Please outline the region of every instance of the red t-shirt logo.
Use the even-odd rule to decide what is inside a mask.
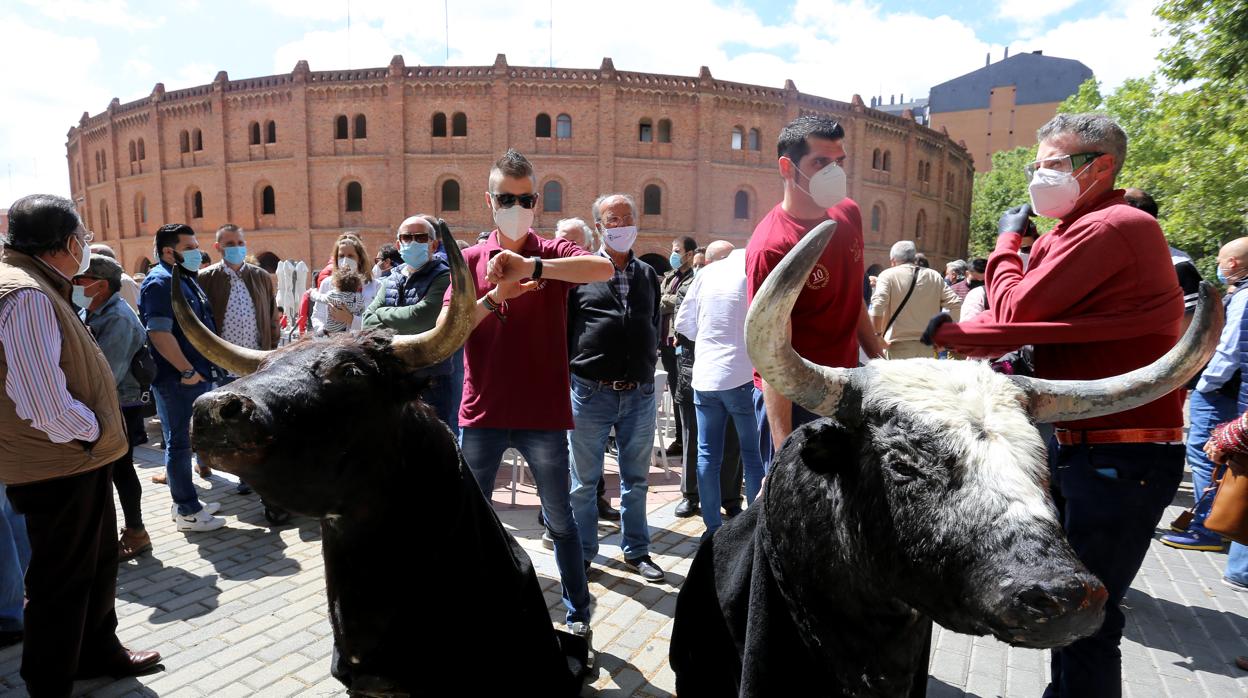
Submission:
[[[827,286],[830,280],[830,275],[827,269],[823,264],[820,263],[815,266],[810,275],[806,284],[806,287],[811,290],[817,291]]]

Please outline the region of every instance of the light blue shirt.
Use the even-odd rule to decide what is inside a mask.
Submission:
[[[1226,322],[1216,349],[1210,361],[1201,375],[1196,390],[1202,393],[1208,393],[1220,389],[1241,367],[1240,343],[1242,332],[1241,326],[1248,303],[1248,288],[1231,296],[1226,309]]]

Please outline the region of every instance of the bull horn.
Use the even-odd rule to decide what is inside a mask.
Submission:
[[[1129,410],[1149,403],[1182,386],[1202,369],[1211,357],[1218,343],[1225,321],[1220,295],[1209,283],[1202,281],[1194,317],[1182,339],[1163,356],[1151,364],[1118,376],[1088,381],[1066,380],[1049,380],[1018,376],[1011,377],[1028,394],[1030,415],[1036,423],[1065,422],[1099,417]]]
[[[818,415],[833,416],[842,396],[856,369],[834,368],[815,364],[801,357],[792,347],[789,324],[792,309],[812,269],[836,230],[836,221],[829,220],[822,223],[801,239],[768,276],[750,304],[746,320],[746,340],[748,353],[758,373],[771,387],[797,404]]]
[[[440,242],[448,258],[451,268],[452,296],[448,314],[445,321],[420,334],[395,336],[391,345],[395,353],[415,370],[436,364],[448,358],[465,343],[473,328],[473,317],[475,309],[475,283],[458,247],[445,222],[439,220],[437,226]]]
[[[182,273],[181,263],[175,262],[172,266],[173,285],[172,296],[173,314],[187,339],[204,357],[214,364],[240,377],[255,372],[260,363],[270,352],[241,347],[225,340],[206,327],[190,307],[185,297],[181,283]]]

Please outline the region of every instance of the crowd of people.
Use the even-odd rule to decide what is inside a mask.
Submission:
[[[586,578],[599,551],[598,518],[619,520],[625,566],[648,583],[667,578],[651,555],[646,499],[663,379],[673,396],[676,437],[668,453],[683,462],[678,517],[701,515],[708,537],[758,497],[776,453],[790,432],[817,417],[768,385],[751,364],[745,345],[745,318],[752,298],[786,253],[816,225],[832,219],[838,228],[797,298],[790,320],[792,346],[816,365],[849,368],[874,359],[990,359],[999,369],[1055,378],[1094,379],[1152,362],[1173,345],[1196,297],[1194,266],[1166,245],[1151,198],[1113,187],[1126,153],[1126,136],[1114,122],[1097,115],[1060,115],[1040,130],[1038,159],[1028,169],[1031,203],[1004,213],[995,250],[988,258],[949,262],[944,276],[929,268],[912,240],[893,244],[887,268],[864,268],[861,211],[846,192],[846,131],[833,119],[802,115],[781,131],[776,150],[784,197],[761,219],[746,248],[682,236],[671,241],[670,270],[661,274],[634,253],[640,219],[632,195],[604,191],[584,218],[564,219],[548,237],[531,228],[539,198],[533,164],[510,149],[491,168],[485,200],[497,228],[459,244],[478,295],[471,334],[461,350],[428,370],[422,398],[451,430],[484,497],[490,498],[505,450],[518,449],[536,480],[546,540],[554,550],[569,629],[589,639],[593,602]],[[233,224],[216,229],[213,247],[220,261],[207,266],[194,229],[176,222],[154,231],[157,264],[139,279],[126,275],[107,246],[96,245],[68,199],[38,194],[14,202],[0,268],[0,421],[4,430],[0,470],[0,642],[25,641],[21,672],[31,696],[67,696],[74,676],[131,675],[152,668],[161,656],[120,646],[113,608],[118,561],[150,551],[132,452],[147,440],[144,417],[159,416],[171,510],[177,530],[193,534],[225,527],[218,503],[201,502],[193,481],[190,424],[195,398],[238,377],[213,364],[190,343],[174,316],[174,266],[191,310],[211,331],[240,348],[260,350],[352,332],[383,330],[412,335],[447,323],[451,275],[442,241],[449,223],[429,215],[411,215],[371,258],[358,234],[343,233],[290,317],[278,304],[275,277],[248,260],[245,230]],[[1095,635],[1053,652],[1050,696],[1119,695],[1121,684],[1118,649],[1124,620],[1118,604],[1139,568],[1158,519],[1175,494],[1184,467],[1183,396],[1177,393],[1121,415],[1053,426],[1051,485],[1072,546],[1110,591],[1105,624]],[[1248,403],[1240,378],[1246,294],[1235,294],[1217,356],[1194,388],[1186,449],[1201,504],[1215,463],[1248,448],[1238,415]],[[1240,238],[1219,253],[1219,278],[1232,285],[1248,278],[1248,238]],[[1203,528],[1200,506],[1192,523],[1166,538],[1167,545],[1221,551],[1223,540]],[[1224,581],[1248,591],[1248,551],[1234,546]],[[619,511],[603,493],[606,453],[618,458]],[[1057,228],[1041,236],[1031,221],[1033,212],[1060,220]],[[114,485],[125,524],[115,539]]]

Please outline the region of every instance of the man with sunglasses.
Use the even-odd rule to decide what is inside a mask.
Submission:
[[[450,268],[444,255],[440,253],[436,225],[440,220],[418,215],[405,219],[396,231],[396,244],[403,263],[382,280],[382,284],[363,316],[363,329],[388,328],[398,334],[415,335],[433,328],[441,311],[442,300],[450,284]],[[446,360],[421,372],[429,377],[429,383],[420,396],[421,400],[432,407],[440,419],[454,430],[457,423],[451,411],[453,402],[453,361],[461,355],[457,352]]]
[[[1031,204],[1009,209],[1000,220],[998,241],[987,267],[988,309],[971,322],[953,323],[938,315],[929,325],[928,339],[975,357],[999,354],[1033,343],[1036,374],[1041,378],[1091,380],[1121,374],[1153,362],[1176,344],[1184,312],[1182,295],[1172,265],[1168,246],[1156,219],[1129,205],[1114,184],[1128,151],[1125,132],[1108,117],[1094,114],[1060,114],[1039,130],[1037,160],[1027,167]],[[1184,456],[1181,390],[1146,405],[1107,417],[1058,424],[1050,446],[1051,482],[1061,522],[1078,557],[1105,585],[1109,593],[1104,624],[1094,635],[1052,652],[1052,679],[1044,696],[1121,696],[1120,641],[1125,619],[1119,604],[1147,553],[1158,520],[1173,497],[1182,477]],[[1026,270],[1018,249],[1032,211],[1059,220],[1055,228],[1035,241]]]
[[[512,446],[524,456],[536,480],[544,519],[552,538],[570,630],[588,638],[592,599],[586,582],[586,564],[569,500],[570,473],[567,431],[573,428],[568,365],[567,298],[572,285],[605,281],[613,277],[613,263],[566,240],[542,238],[529,229],[538,200],[533,167],[521,153],[510,149],[491,167],[486,202],[497,226],[488,239],[463,251],[464,259],[474,279],[479,296],[473,318],[474,328],[465,345],[465,381],[459,414],[461,453],[487,499],[491,496],[503,453]],[[445,308],[439,317],[439,325],[448,320]],[[447,290],[443,306],[449,306],[451,289]]]

